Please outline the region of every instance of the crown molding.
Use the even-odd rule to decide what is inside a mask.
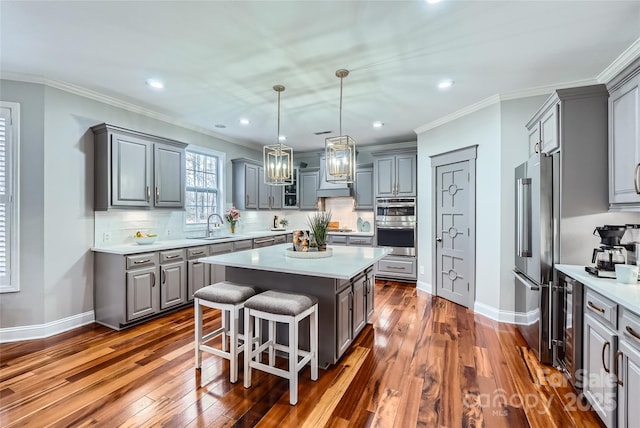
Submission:
[[[597,81],[600,83],[608,83],[636,59],[640,58],[640,37],[624,51],[604,70],[597,76]]]
[[[429,130],[443,125],[447,123],[468,115],[492,105],[498,103],[500,99],[499,95],[493,95],[478,102],[470,105],[434,121],[426,124],[414,129],[415,134],[420,134]]]
[[[257,150],[256,145],[248,142],[236,139],[216,133],[208,129],[194,125],[184,121],[179,120],[171,116],[131,103],[76,85],[62,81],[50,79],[35,75],[1,71],[0,74],[0,79],[18,81],[28,83],[40,84],[100,102],[135,113],[139,114],[183,128],[213,137],[226,142]]]

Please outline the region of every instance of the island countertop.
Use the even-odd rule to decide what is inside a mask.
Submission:
[[[315,259],[305,259],[288,257],[285,253],[291,244],[278,245],[200,258],[201,262],[248,269],[295,274],[338,279],[350,279],[388,254],[388,248],[371,247],[329,246],[334,253],[331,257]]]

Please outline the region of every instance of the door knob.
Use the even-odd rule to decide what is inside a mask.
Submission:
[[[436,242],[442,242],[442,238],[440,237],[436,237]]]

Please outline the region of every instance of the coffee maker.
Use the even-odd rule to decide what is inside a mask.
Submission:
[[[608,278],[615,278],[615,264],[625,264],[625,257],[623,253],[624,246],[621,245],[621,239],[627,229],[625,225],[606,225],[601,227],[597,227],[592,234],[600,236],[600,240],[601,246],[593,250],[592,262],[595,266],[588,266],[584,269],[590,273],[599,277]]]

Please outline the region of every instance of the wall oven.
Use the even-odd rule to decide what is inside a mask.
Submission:
[[[415,257],[416,253],[415,241],[416,241],[416,198],[377,198],[375,208],[375,218],[377,246],[388,247],[392,250],[390,254],[394,255]]]

